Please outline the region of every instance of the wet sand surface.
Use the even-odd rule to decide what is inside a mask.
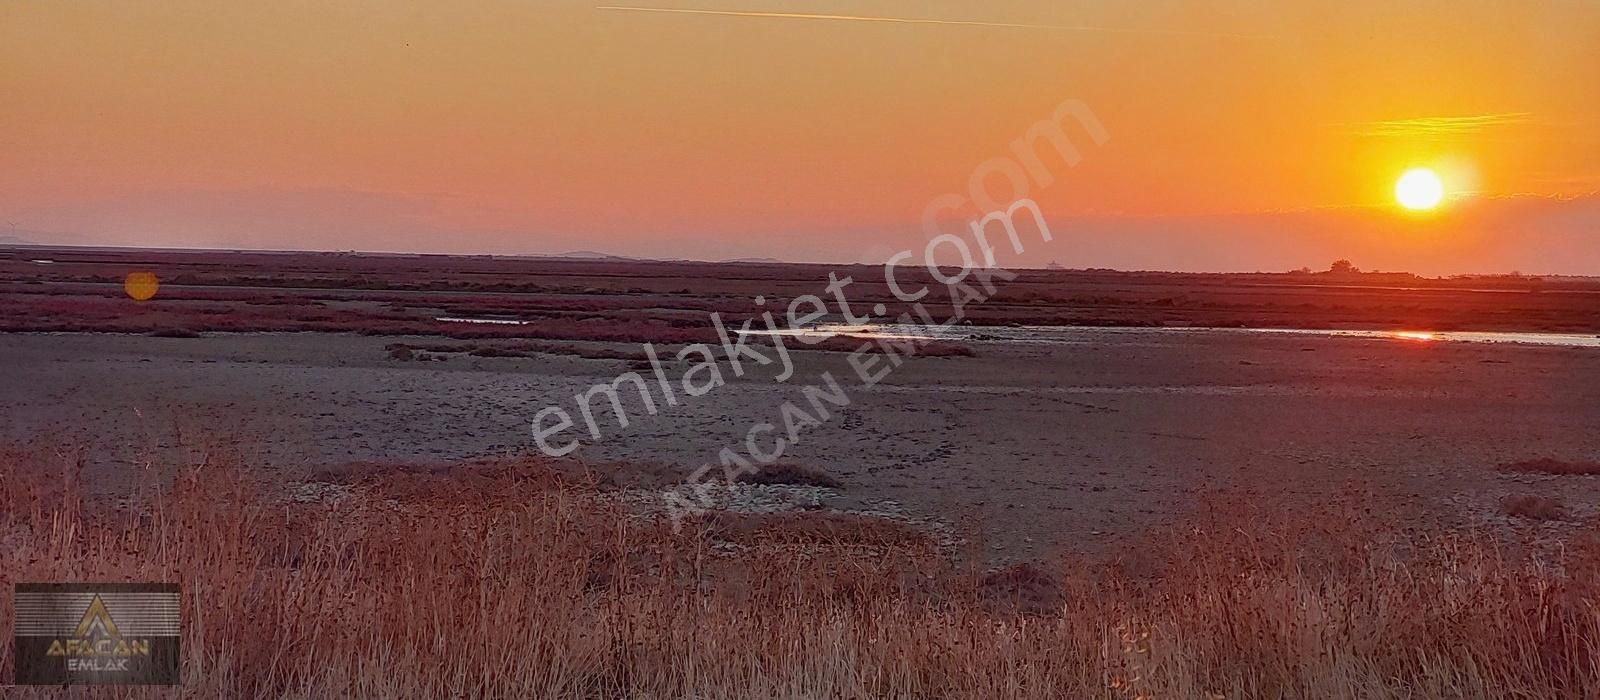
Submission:
[[[707,394],[646,417],[631,403],[632,424],[623,430],[601,417],[608,436],[574,455],[597,466],[620,460],[664,465],[664,479],[715,459],[724,446],[742,450],[750,425],[778,421],[784,401],[807,405],[799,389],[827,370],[845,385],[852,402],[789,448],[783,460],[825,468],[845,484],[825,505],[846,508],[892,504],[910,514],[958,524],[1003,556],[1031,556],[1055,547],[1088,548],[1181,516],[1209,489],[1251,490],[1305,504],[1357,488],[1374,508],[1464,523],[1496,517],[1498,499],[1512,492],[1560,496],[1579,517],[1600,513],[1600,477],[1511,476],[1495,472],[1496,464],[1536,457],[1600,459],[1600,349],[1193,331],[1085,330],[1080,341],[1059,345],[971,342],[979,357],[912,358],[875,386],[864,386],[842,352],[796,352],[797,375],[779,383],[768,369],[735,379]],[[405,339],[333,334],[218,334],[192,339],[96,334],[0,334],[0,439],[32,449],[82,445],[86,474],[100,493],[116,494],[140,471],[193,457],[207,445],[228,444],[253,465],[288,479],[357,462],[431,462],[536,452],[529,421],[545,405],[574,406],[573,395],[628,370],[627,362],[542,354],[531,359],[457,356],[439,363],[389,359],[384,345]],[[687,365],[668,363],[674,380]]]

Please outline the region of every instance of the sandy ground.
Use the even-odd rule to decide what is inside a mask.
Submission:
[[[1534,457],[1600,459],[1600,350],[1216,332],[1084,329],[1081,343],[1054,345],[973,342],[980,358],[913,358],[878,386],[862,387],[840,353],[796,352],[800,371],[785,384],[753,375],[639,421],[577,454],[594,465],[621,460],[660,464],[679,475],[742,442],[750,424],[777,420],[779,406],[822,370],[850,380],[851,405],[790,448],[784,459],[825,468],[845,483],[827,506],[897,510],[975,531],[998,557],[1030,557],[1054,547],[1089,548],[1180,516],[1209,488],[1254,489],[1269,497],[1307,503],[1354,488],[1378,510],[1421,514],[1454,523],[1493,520],[1502,495],[1523,492],[1560,496],[1581,516],[1600,513],[1600,477],[1507,476],[1493,471],[1499,463]],[[429,462],[535,451],[529,420],[544,405],[573,406],[572,394],[626,370],[626,362],[557,356],[517,359],[455,357],[447,362],[403,362],[388,358],[383,346],[398,339],[326,334],[214,335],[196,339],[67,334],[0,334],[0,439],[36,449],[80,445],[96,489],[113,494],[139,470],[194,457],[201,445],[229,444],[253,463],[295,479],[305,471],[367,461]]]

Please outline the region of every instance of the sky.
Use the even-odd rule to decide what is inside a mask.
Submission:
[[[1099,144],[1077,120],[1060,122],[1083,158],[1075,166],[1046,152],[1050,184],[1028,183],[1054,235],[1007,264],[1221,271],[1286,270],[1348,258],[1363,268],[1437,274],[1492,272],[1600,274],[1600,3],[1592,0],[1211,2],[666,0],[413,2],[403,0],[251,3],[10,0],[0,9],[0,224],[0,233],[40,243],[513,254],[589,251],[662,258],[875,262],[929,240],[923,213],[944,194],[964,195],[984,162],[1017,157],[1011,144],[1064,103],[1083,104],[1105,129]],[[1433,168],[1448,192],[1438,210],[1408,213],[1394,203],[1394,180],[1409,167]],[[942,212],[942,226],[982,213],[972,204]],[[1007,178],[992,166],[985,187],[1006,200]]]

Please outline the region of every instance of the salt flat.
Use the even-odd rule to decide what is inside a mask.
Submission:
[[[852,402],[789,448],[783,459],[822,468],[839,476],[845,487],[823,504],[837,508],[896,507],[979,533],[987,546],[1006,556],[1029,556],[1052,547],[1094,548],[1146,527],[1174,521],[1213,489],[1306,503],[1353,490],[1384,511],[1460,524],[1496,518],[1499,498],[1514,491],[1559,495],[1582,517],[1600,512],[1600,477],[1506,476],[1495,465],[1540,456],[1592,460],[1600,451],[1600,350],[1240,332],[1086,331],[1084,342],[1064,346],[973,341],[978,357],[912,358],[876,386],[863,386],[841,352],[796,352],[797,374],[784,383],[753,374],[648,417],[632,405],[632,425],[574,453],[603,471],[614,462],[645,463],[657,484],[669,484],[727,447],[740,447],[752,423],[775,420],[784,401],[800,399],[800,387],[826,371],[844,383]],[[208,447],[227,445],[264,471],[286,479],[360,462],[416,463],[537,452],[529,425],[534,413],[629,369],[626,362],[555,355],[420,362],[391,360],[384,348],[396,338],[306,334],[214,334],[192,339],[106,334],[1,334],[0,439],[31,446],[78,445],[95,492],[115,495],[141,471],[195,458]]]

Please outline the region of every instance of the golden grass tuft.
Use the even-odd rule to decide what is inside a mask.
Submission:
[[[1587,540],[1572,543],[1558,561],[1513,557],[1494,540],[1450,533],[1419,537],[1340,510],[1284,513],[1233,503],[1107,557],[1077,558],[994,571],[964,564],[897,527],[835,518],[820,526],[799,515],[715,517],[675,534],[668,525],[630,511],[618,494],[523,463],[478,475],[445,469],[412,471],[389,478],[374,471],[339,483],[345,496],[300,503],[262,489],[235,460],[213,459],[182,471],[125,507],[94,506],[79,494],[77,470],[14,455],[0,464],[0,586],[20,581],[176,581],[183,585],[185,697],[445,697],[716,698],[921,697],[975,698],[1296,697],[1582,697],[1600,685],[1599,549]],[[11,674],[10,645],[0,645],[0,678]],[[15,691],[21,697],[66,697],[65,690]],[[0,634],[11,627],[8,607],[0,612]]]

